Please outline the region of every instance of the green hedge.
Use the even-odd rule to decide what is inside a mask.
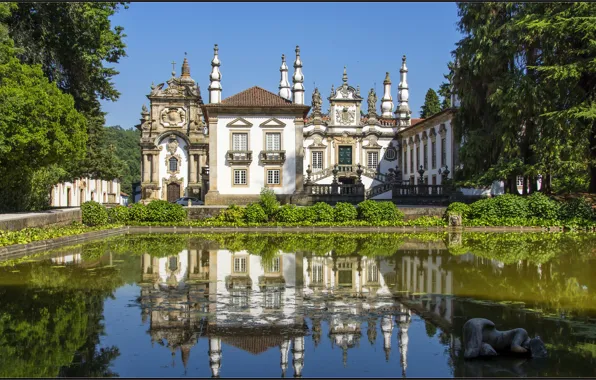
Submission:
[[[93,227],[94,226],[99,226],[106,225],[109,219],[108,214],[106,207],[99,203],[94,201],[85,202],[81,205],[82,219],[83,224]]]

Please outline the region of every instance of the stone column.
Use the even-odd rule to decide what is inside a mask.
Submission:
[[[159,153],[153,153],[152,164],[152,171],[153,175],[152,176],[152,182],[155,182],[159,183],[158,172],[159,174]]]
[[[146,183],[150,181],[149,170],[150,170],[149,155],[147,154],[143,154],[143,183]]]
[[[295,191],[302,190],[304,182],[304,147],[303,138],[304,119],[301,117],[296,117],[294,122],[295,124],[295,150],[296,154],[295,163]]]
[[[194,154],[189,152],[189,177],[188,184],[196,182],[195,180],[196,176],[195,157],[195,155]]]

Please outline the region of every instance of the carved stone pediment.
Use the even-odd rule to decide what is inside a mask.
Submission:
[[[267,128],[281,128],[285,127],[286,124],[279,120],[275,118],[271,118],[260,124],[260,127]]]
[[[313,143],[307,147],[311,149],[314,148],[326,148],[326,144],[325,146],[322,142],[322,137],[320,136],[315,136],[313,139]]]
[[[160,120],[161,124],[165,127],[183,127],[186,123],[187,118],[185,109],[181,107],[166,107],[161,111],[160,116]]]
[[[334,141],[339,144],[350,144],[355,143],[355,141],[354,137],[347,134],[347,132],[345,132],[340,136],[338,136],[334,137]]]
[[[336,89],[331,95],[328,99],[329,101],[338,100],[353,100],[360,101],[363,99],[355,88],[347,84],[343,84]]]
[[[382,147],[382,146],[378,144],[376,135],[375,137],[373,134],[372,136],[368,137],[367,142],[368,140],[368,144],[363,146],[364,149],[381,149]]]
[[[228,126],[226,127],[232,127],[249,128],[253,126],[251,125],[254,125],[245,119],[240,117],[235,119],[226,125]]]

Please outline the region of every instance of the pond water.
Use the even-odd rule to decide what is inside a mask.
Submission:
[[[0,262],[0,377],[112,376],[129,377],[300,377],[596,376],[596,236],[592,234],[493,233],[425,234],[167,234],[125,235],[61,249],[18,260]],[[463,361],[461,326],[475,316],[491,319],[500,331],[520,327],[542,338],[550,354],[547,359],[500,357],[487,360]]]

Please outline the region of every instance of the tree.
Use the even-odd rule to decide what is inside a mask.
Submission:
[[[421,118],[427,118],[441,111],[441,107],[439,98],[436,92],[431,88],[429,88],[425,96],[425,102],[421,108],[420,115]]]
[[[7,22],[11,36],[19,49],[18,58],[25,64],[39,64],[46,77],[63,91],[73,97],[76,109],[86,116],[88,133],[87,155],[83,162],[71,162],[69,170],[72,177],[85,175],[105,179],[112,179],[122,174],[118,161],[105,150],[106,143],[103,128],[105,123],[104,114],[100,109],[100,99],[117,100],[120,93],[115,89],[112,78],[119,73],[113,68],[104,65],[116,63],[125,55],[123,27],[111,27],[110,17],[122,6],[127,9],[126,3],[113,2],[75,3],[18,3]]]
[[[83,115],[76,110],[73,97],[64,93],[53,83],[49,83],[39,65],[22,64],[15,55],[18,51],[14,46],[12,41],[1,29],[6,30],[5,24],[0,29],[0,103],[2,107],[0,114],[0,197],[0,211],[36,210],[47,207],[51,186],[66,175],[65,162],[82,160],[85,154],[87,137],[86,132],[87,123]],[[5,16],[10,12],[7,4],[0,4],[0,14]]]
[[[105,127],[106,138],[107,142],[115,147],[115,156],[124,163],[123,174],[121,178],[121,190],[132,195],[132,184],[140,181],[140,177],[141,169],[140,165],[141,159],[141,152],[139,144],[140,138],[140,132],[136,129],[124,129],[119,126]]]
[[[444,99],[441,103],[441,111],[451,108],[451,87],[454,65],[452,61],[450,61],[447,66],[448,66],[448,74],[443,75],[447,81],[442,83],[441,84],[437,93]]]

